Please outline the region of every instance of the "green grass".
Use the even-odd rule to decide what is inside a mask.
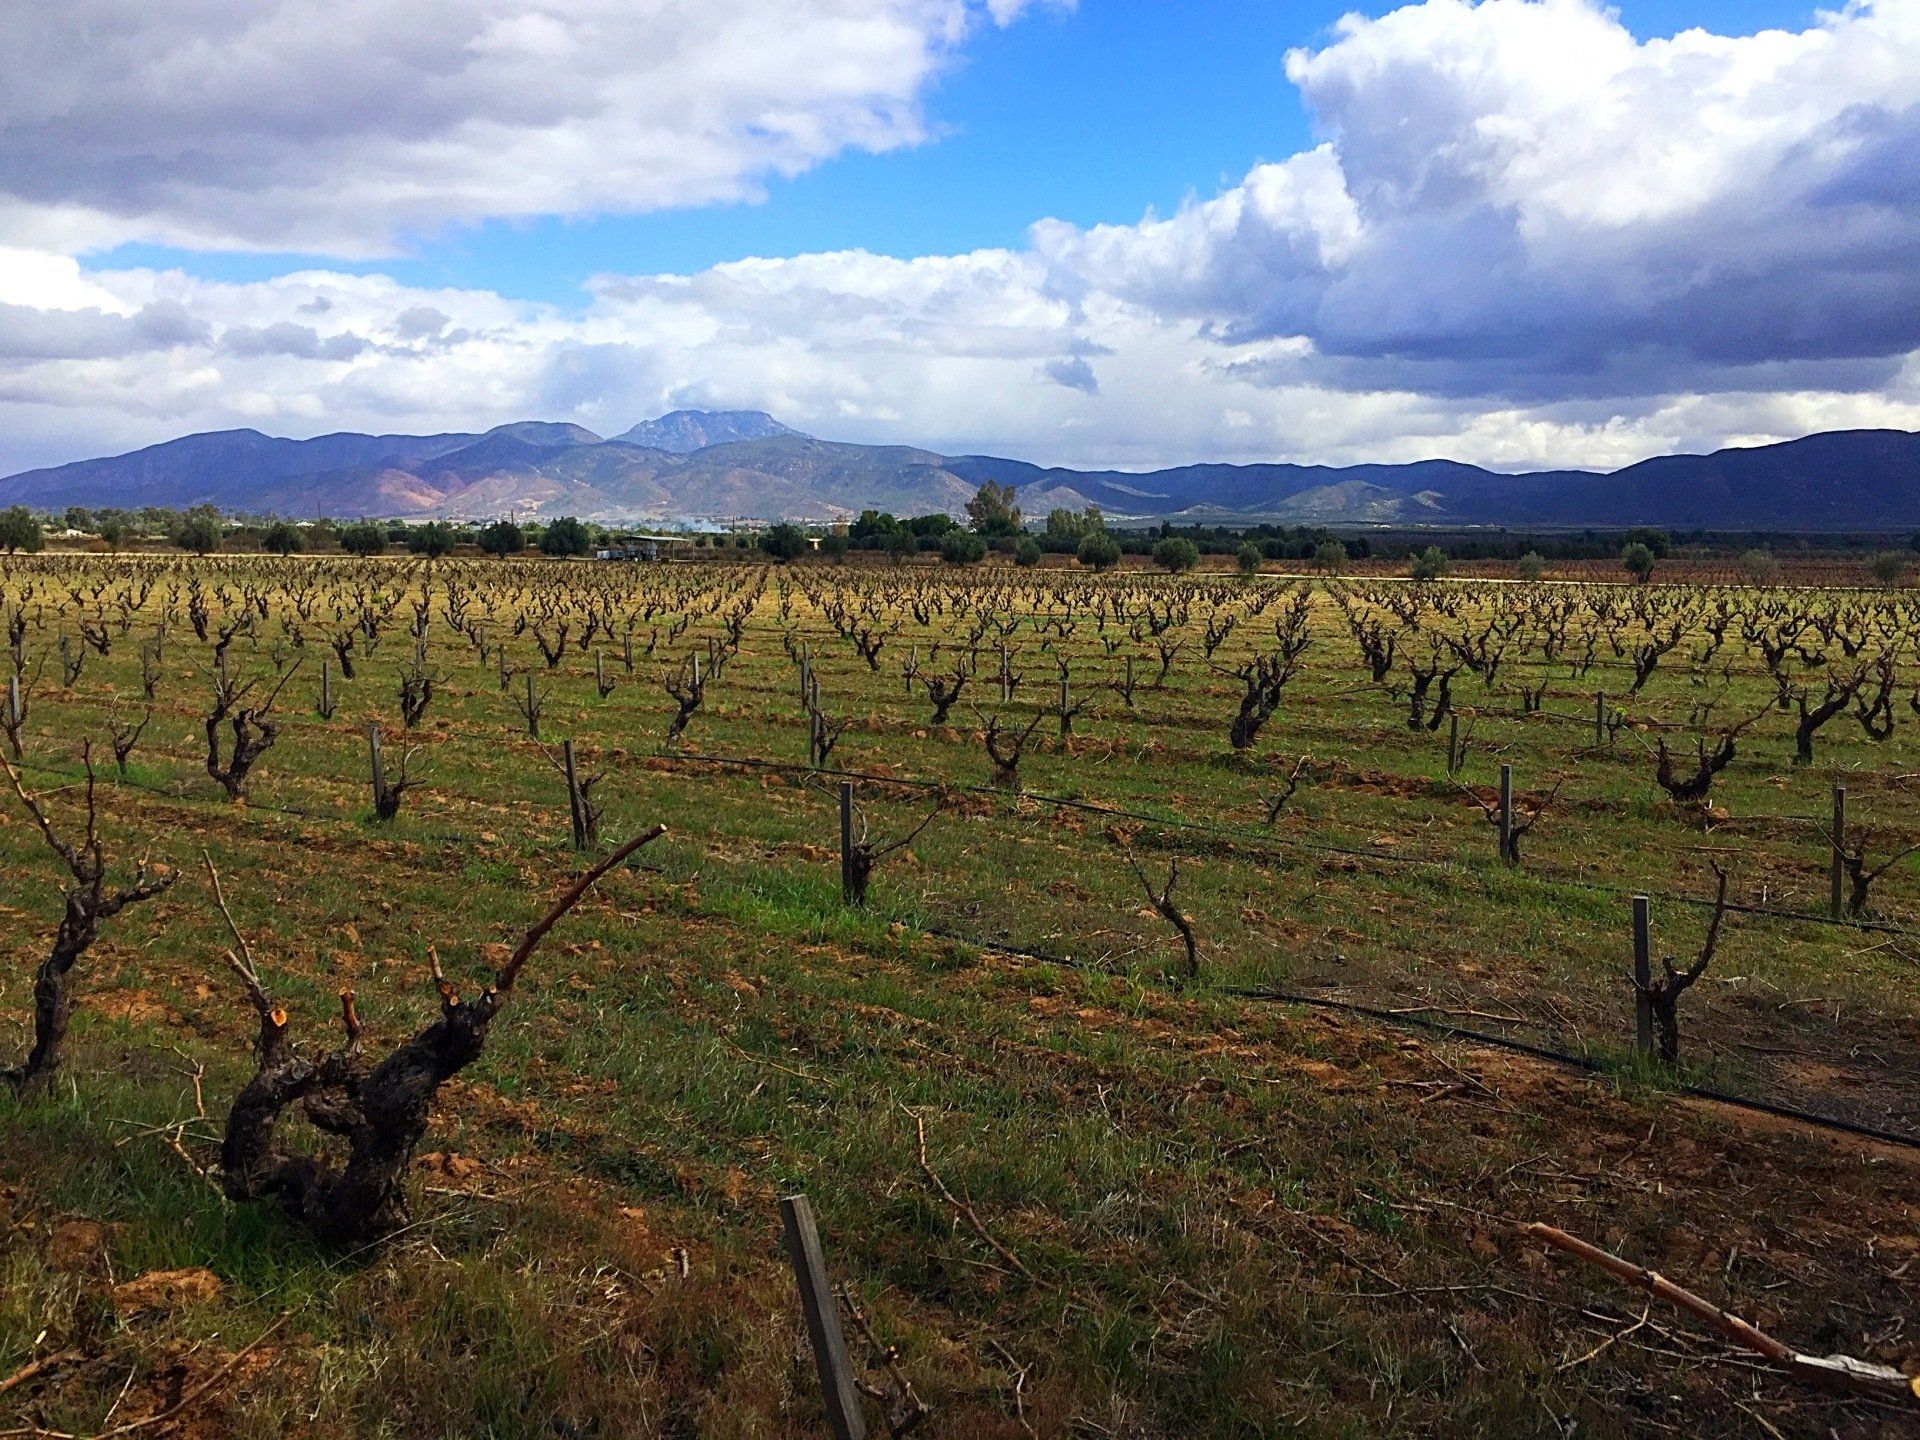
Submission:
[[[1795,770],[1780,716],[1764,721],[1715,791],[1735,823],[1703,835],[1654,802],[1639,740],[1585,756],[1586,729],[1516,712],[1539,637],[1515,638],[1495,688],[1461,675],[1455,699],[1475,712],[1465,782],[1485,787],[1505,759],[1530,794],[1570,777],[1514,871],[1495,860],[1490,826],[1445,778],[1442,744],[1365,676],[1337,609],[1317,595],[1308,663],[1251,755],[1227,753],[1232,689],[1200,656],[1209,606],[1244,615],[1213,660],[1232,666],[1272,632],[1239,583],[1114,580],[1052,591],[941,577],[928,623],[863,581],[894,626],[875,675],[805,594],[768,583],[676,758],[662,758],[664,662],[703,648],[759,572],[507,564],[445,569],[505,622],[545,603],[667,604],[635,627],[664,637],[603,702],[580,650],[546,671],[529,633],[506,643],[548,690],[542,736],[573,738],[617,837],[659,820],[671,831],[554,933],[479,1063],[449,1090],[425,1149],[480,1160],[476,1174],[422,1166],[414,1230],[377,1254],[327,1257],[269,1210],[226,1206],[154,1129],[192,1115],[191,1065],[203,1065],[210,1114],[186,1133],[197,1159],[246,1068],[247,1021],[201,876],[113,921],[89,957],[71,1082],[42,1104],[0,1099],[0,1179],[13,1220],[1,1253],[0,1375],[70,1338],[93,1359],[20,1399],[32,1423],[89,1433],[133,1374],[119,1421],[159,1408],[172,1364],[201,1370],[288,1314],[270,1363],[206,1402],[227,1434],[803,1434],[821,1423],[772,1203],[796,1187],[813,1196],[836,1268],[857,1282],[936,1409],[932,1434],[1376,1435],[1622,1433],[1647,1425],[1702,1435],[1750,1433],[1751,1379],[1684,1335],[1570,1364],[1639,1313],[1600,1279],[1537,1263],[1500,1223],[1545,1217],[1664,1269],[1812,1344],[1836,1315],[1903,1314],[1897,1257],[1860,1264],[1866,1237],[1903,1234],[1913,1172],[1813,1138],[1697,1111],[1632,1055],[1626,891],[1704,896],[1710,857],[1728,851],[1741,896],[1804,911],[1825,903],[1823,843],[1810,822],[1749,818],[1819,813],[1836,778],[1884,844],[1920,832],[1912,725],[1874,746],[1845,715],[1821,733],[1816,767]],[[156,710],[124,785],[101,784],[108,847],[192,868],[208,848],[275,995],[313,1044],[329,1038],[335,989],[352,985],[375,1043],[392,1043],[430,1015],[429,945],[466,986],[575,871],[561,781],[469,644],[436,617],[430,657],[442,683],[416,737],[399,734],[396,677],[410,656],[405,602],[325,724],[306,711],[317,672],[287,686],[283,729],[242,806],[229,806],[201,768],[199,647],[175,617]],[[1920,1031],[1910,947],[1873,931],[1737,916],[1683,1014],[1688,1077],[1895,1126],[1920,1126],[1910,1053]],[[973,710],[999,710],[991,630],[969,694],[942,729],[900,681],[907,651],[964,648],[974,606],[1061,609],[1079,614],[1070,638],[1023,618],[1017,716],[1051,702],[1056,654],[1088,685],[1136,654],[1136,710],[1109,696],[1062,747],[1044,722],[1021,773],[1029,790],[1160,816],[1158,825],[963,791],[910,848],[881,862],[866,911],[840,904],[833,784],[801,773],[691,763],[700,752],[803,762],[807,735],[781,631],[806,641],[829,713],[857,715],[832,763],[970,788],[989,773]],[[138,648],[169,582],[70,693],[41,682],[27,729],[28,779],[72,825],[76,744],[138,693]],[[252,674],[287,620],[306,635],[308,672],[358,585],[419,586],[417,570],[233,561],[202,573],[268,588],[269,617],[232,662]],[[1606,1067],[1593,1081],[1377,1025],[1226,994],[1254,984],[1314,990],[1579,1050]],[[0,831],[0,903],[22,937],[0,993],[0,1036],[19,1037],[27,970],[51,925],[54,863],[13,807]],[[226,1286],[205,1312],[131,1321],[112,1313],[110,1278],[207,1264]],[[1150,644],[1089,616],[1096,600],[1147,594],[1192,606],[1164,691]],[[422,783],[388,826],[368,819],[363,725],[382,721],[389,757],[417,742]],[[1128,843],[1157,885],[1174,857],[1205,960],[1198,984],[1177,981],[1179,948],[1125,862]],[[1683,723],[1701,689],[1680,649],[1625,706],[1638,724]],[[48,1237],[67,1215],[114,1223],[110,1277],[55,1269]],[[863,783],[859,800],[876,839],[910,831],[932,803],[926,794]],[[1768,1385],[1759,1404],[1785,1434],[1850,1422],[1834,1402]],[[8,595],[34,584],[51,626],[77,626],[52,560],[0,572]],[[1706,913],[1657,903],[1657,951],[1691,955]],[[1570,715],[1627,686],[1605,661],[1548,699]],[[1920,886],[1897,870],[1874,893],[1884,920],[1920,928]],[[1260,800],[1305,753],[1310,777],[1271,829]],[[1029,1273],[1010,1265],[919,1168],[916,1114],[933,1171]],[[1758,704],[1770,688],[1747,655],[1721,709]],[[1504,601],[1493,588],[1440,587],[1464,598],[1456,633]],[[312,620],[293,614],[291,575],[319,576]],[[1902,597],[1819,599],[1905,609]]]

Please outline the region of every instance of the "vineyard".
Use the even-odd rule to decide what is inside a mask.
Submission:
[[[874,1388],[874,1425],[928,1435],[1912,1434],[1898,1396],[1823,1391],[1522,1232],[1546,1223],[1657,1271],[1803,1350],[1920,1370],[1909,1318],[1920,1245],[1920,592],[1890,589],[1114,574],[952,568],[45,556],[1,561],[6,957],[0,983],[0,1123],[0,1434],[809,1435],[827,1433],[776,1202],[809,1195]]]

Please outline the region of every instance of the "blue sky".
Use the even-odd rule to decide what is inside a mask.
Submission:
[[[1763,443],[1836,428],[1920,426],[1920,0],[1413,0],[1397,7],[1220,0],[257,0],[215,6],[91,0],[82,5],[0,6],[0,474],[206,430],[439,432],[538,417],[615,433],[672,407],[754,408],[827,438],[1127,470],[1204,460],[1348,463],[1446,457],[1502,468],[1615,468],[1653,454]]]
[[[1320,44],[1348,12],[1378,15],[1395,7],[1286,0],[1080,0],[1075,10],[1037,11],[1014,26],[983,31],[931,90],[926,107],[939,135],[925,144],[876,154],[845,152],[792,179],[772,179],[764,199],[626,215],[493,221],[408,236],[403,254],[371,261],[128,244],[101,253],[98,264],[170,266],[212,279],[251,281],[282,273],[294,262],[391,276],[409,285],[479,287],[517,298],[575,304],[588,277],[601,273],[688,273],[737,258],[860,248],[897,258],[1020,245],[1033,221],[1054,216],[1081,226],[1132,221],[1232,187],[1255,162],[1284,158],[1315,143],[1312,121],[1282,70],[1289,49]],[[1697,27],[1729,36],[1806,24],[1817,7],[1788,0],[1627,0],[1612,7],[1642,40]]]

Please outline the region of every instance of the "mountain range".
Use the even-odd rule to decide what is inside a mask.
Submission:
[[[0,505],[170,507],[210,504],[230,512],[477,520],[569,514],[603,522],[656,524],[723,519],[834,520],[870,507],[902,514],[960,511],[982,481],[1011,483],[1027,516],[1096,504],[1112,519],[1238,525],[1263,521],[1344,525],[1604,527],[1639,525],[1736,530],[1889,531],[1920,528],[1920,434],[1886,430],[1831,431],[1780,444],[1650,459],[1611,473],[1569,470],[1506,474],[1447,460],[1331,467],[1288,464],[1198,464],[1146,472],[1046,468],[1006,458],[826,441],[795,431],[761,412],[681,410],[605,438],[574,424],[526,420],[483,432],[424,436],[339,433],[294,441],[243,429],[192,435],[119,456],[30,471],[0,480]]]

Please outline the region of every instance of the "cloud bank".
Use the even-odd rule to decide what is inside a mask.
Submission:
[[[854,252],[737,261],[690,275],[600,275],[570,308],[314,270],[233,286],[166,272],[90,269],[57,239],[64,225],[359,254],[405,231],[474,217],[701,203],[843,150],[915,143],[926,130],[916,97],[975,26],[1012,21],[1022,5],[898,0],[775,8],[745,0],[693,7],[574,4],[541,12],[461,0],[452,27],[369,17],[415,82],[406,104],[379,103],[396,81],[368,60],[326,79],[365,106],[282,91],[307,5],[237,6],[264,19],[238,70],[206,91],[166,83],[165,66],[105,86],[99,111],[60,101],[75,80],[44,57],[0,59],[0,257],[0,471],[233,423],[293,434],[333,428],[463,428],[537,415],[614,431],[671,405],[754,406],[831,437],[1010,452],[1040,460],[1142,466],[1200,458],[1341,461],[1447,455],[1494,464],[1621,465],[1645,455],[1860,425],[1920,425],[1920,0],[1861,0],[1799,32],[1637,40],[1594,0],[1427,0],[1373,19],[1351,18],[1284,68],[1317,122],[1319,143],[1171,216],[1091,229],[1040,220],[1021,249],[901,259]],[[648,89],[653,60],[581,66],[578,48],[596,25],[706,72],[711,99],[696,108]],[[206,4],[137,25],[123,44],[190,67]],[[13,134],[42,136],[48,151],[24,162]],[[613,144],[609,170],[568,157]],[[497,83],[566,74],[569,87]],[[57,31],[69,20],[0,20]]]
[[[126,240],[362,256],[392,252],[399,237],[489,218],[631,212],[751,198],[767,176],[790,176],[846,150],[884,151],[926,139],[920,95],[979,24],[1010,24],[1031,0],[540,0],[178,0],[66,0],[0,7],[0,229],[17,243],[96,247]]]

